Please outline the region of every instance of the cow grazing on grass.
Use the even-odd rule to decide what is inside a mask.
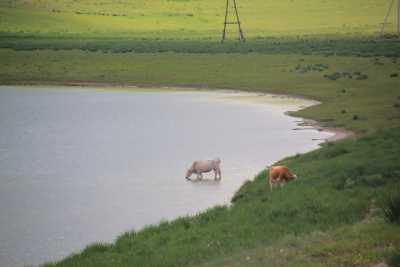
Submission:
[[[220,167],[221,159],[217,158],[213,160],[200,160],[194,161],[192,165],[188,170],[185,177],[188,180],[190,180],[190,176],[194,173],[197,175],[197,179],[199,180],[203,178],[203,173],[206,173],[211,171],[212,169],[214,172],[214,179],[216,180],[220,180],[221,178],[221,172]]]
[[[289,169],[285,166],[271,166],[269,169],[269,180],[268,178],[269,183],[271,192],[274,184],[279,184],[283,185],[288,182],[292,180],[297,179],[296,175],[291,173]]]

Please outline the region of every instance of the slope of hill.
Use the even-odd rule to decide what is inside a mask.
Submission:
[[[49,0],[11,0],[2,2],[0,6],[0,32],[9,34],[49,36],[112,37],[119,36],[139,38],[184,39],[212,39],[219,38],[222,28],[225,1],[203,0],[156,0],[152,1],[140,0],[135,1],[87,0],[80,1],[66,0],[53,1]],[[359,34],[370,35],[378,32],[389,5],[389,1],[377,0],[338,0],[334,1],[322,0],[285,0],[277,1],[267,0],[239,1],[239,12],[245,33],[248,38],[262,38],[268,36],[291,36],[333,34]],[[389,19],[388,32],[395,31],[395,14],[394,9]],[[231,30],[235,30],[232,25]]]

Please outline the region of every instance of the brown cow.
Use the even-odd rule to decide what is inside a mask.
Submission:
[[[271,166],[269,169],[269,181],[270,189],[272,192],[273,184],[283,184],[288,182],[294,179],[297,179],[297,177],[294,173],[293,175],[286,166]]]

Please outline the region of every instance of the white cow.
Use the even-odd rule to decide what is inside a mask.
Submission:
[[[200,160],[194,161],[192,165],[188,170],[185,177],[186,179],[190,180],[190,176],[194,173],[198,174],[197,175],[198,180],[203,178],[203,173],[206,173],[211,171],[212,169],[214,172],[214,179],[216,180],[220,180],[221,178],[221,172],[220,167],[221,159],[217,158],[213,160]]]

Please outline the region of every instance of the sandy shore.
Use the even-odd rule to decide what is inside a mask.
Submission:
[[[289,107],[290,111],[296,111],[312,106],[322,104],[321,102],[307,98],[302,97],[282,94],[259,93],[228,90],[220,90],[220,92],[227,93],[231,93],[231,96],[224,97],[225,100],[242,101],[252,103],[262,104],[277,105],[284,105]],[[330,138],[316,140],[316,141],[335,142],[344,139],[349,138],[355,135],[355,133],[351,131],[344,128],[326,127],[322,125],[319,122],[312,120],[299,117],[299,121],[297,121],[298,128],[294,128],[293,130],[308,130],[312,129],[334,134]],[[285,112],[288,116],[292,116],[289,112]]]
[[[324,140],[327,142],[334,142],[355,136],[354,132],[343,128],[325,127],[321,125],[316,121],[308,119],[304,119],[297,125],[304,127],[308,126],[318,130],[318,131],[322,131],[331,133],[334,135]]]

